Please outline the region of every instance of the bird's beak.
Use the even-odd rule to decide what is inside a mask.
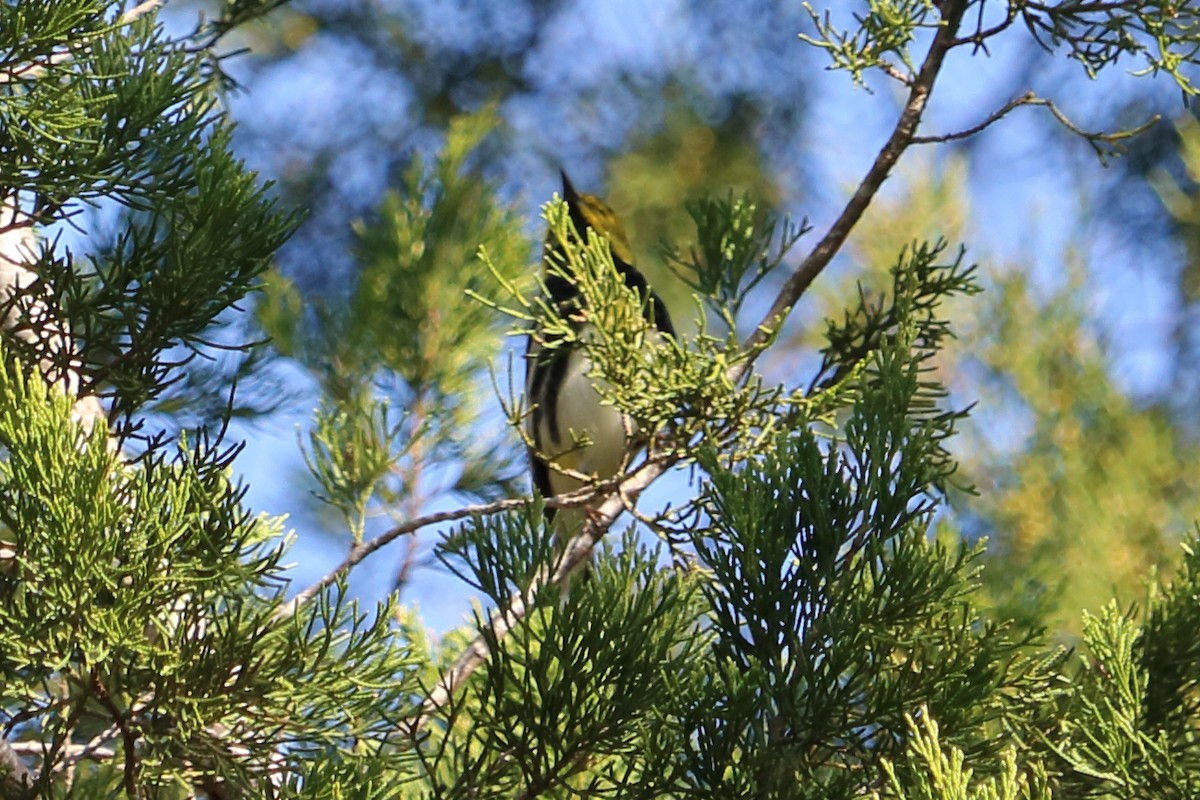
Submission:
[[[574,205],[578,199],[578,195],[564,170],[559,169],[562,180],[563,194],[563,199],[569,204]]]

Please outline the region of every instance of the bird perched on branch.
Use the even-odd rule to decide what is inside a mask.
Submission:
[[[592,365],[582,341],[577,340],[548,348],[544,332],[534,331],[529,335],[526,354],[526,396],[532,408],[527,424],[530,463],[534,486],[546,498],[580,489],[586,482],[555,467],[566,469],[601,480],[617,475],[634,445],[637,431],[631,420],[610,404],[604,403],[591,375]],[[642,312],[648,324],[661,333],[674,336],[674,329],[662,299],[650,289],[644,276],[633,265],[633,255],[624,230],[612,209],[598,196],[577,192],[563,172],[563,198],[568,208],[573,235],[587,242],[589,229],[607,239],[617,274],[642,300]],[[547,270],[544,281],[548,300],[564,318],[569,319],[579,340],[587,340],[588,315],[585,300],[575,282],[553,270]],[[562,246],[551,231],[546,240],[543,263],[568,263],[561,256]],[[553,519],[555,509],[546,509],[547,518]]]

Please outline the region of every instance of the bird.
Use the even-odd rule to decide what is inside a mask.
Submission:
[[[528,334],[526,354],[526,396],[532,410],[527,418],[528,453],[533,485],[544,498],[581,489],[587,482],[556,469],[556,465],[601,481],[616,476],[637,444],[636,425],[618,409],[604,402],[591,373],[591,362],[581,340],[587,339],[586,303],[577,286],[565,276],[549,269],[544,276],[545,300],[575,327],[576,340],[556,347],[546,347],[546,334],[536,329]],[[608,239],[613,264],[626,285],[640,296],[645,321],[660,333],[674,338],[675,332],[664,302],[649,286],[643,274],[633,265],[633,254],[624,230],[612,207],[596,195],[577,192],[563,170],[561,190],[575,234],[586,243],[589,229]],[[567,263],[553,254],[562,247],[551,231],[545,243],[543,263]],[[547,522],[555,520],[555,508],[545,508]]]

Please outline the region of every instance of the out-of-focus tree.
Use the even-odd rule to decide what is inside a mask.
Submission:
[[[1144,600],[1148,575],[1173,571],[1180,538],[1200,515],[1199,456],[1186,421],[1175,415],[1171,397],[1137,403],[1120,392],[1112,372],[1112,358],[1084,306],[1087,276],[1076,255],[1065,253],[1060,273],[1068,278],[1061,286],[1039,290],[1030,266],[995,260],[980,275],[986,292],[953,307],[965,320],[956,327],[956,338],[938,357],[938,370],[957,395],[979,405],[964,426],[956,449],[965,482],[978,488],[975,496],[955,495],[953,504],[965,534],[990,542],[982,581],[1001,615],[1035,626],[1045,625],[1056,635],[1073,642],[1080,634],[1082,610],[1095,612],[1115,596],[1130,605]],[[917,162],[901,173],[902,189],[875,205],[859,226],[848,250],[862,269],[821,293],[831,313],[861,286],[879,286],[888,253],[938,230],[953,238],[970,237],[965,158],[940,166]]]

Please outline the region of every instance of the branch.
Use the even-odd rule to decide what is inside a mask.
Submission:
[[[135,800],[141,796],[137,781],[138,762],[137,757],[137,735],[131,723],[131,714],[122,710],[112,698],[107,688],[102,681],[98,669],[93,666],[90,676],[90,685],[93,695],[112,717],[114,724],[122,737],[124,756],[124,764],[123,787],[127,795]]]
[[[1044,104],[1031,89],[1026,93],[1009,101],[991,114],[978,124],[969,128],[949,134],[922,136],[914,136],[910,143],[915,145],[948,142],[971,137],[981,132],[994,123],[1000,120],[1017,107],[1034,104]]]
[[[935,81],[947,54],[954,45],[957,31],[969,0],[951,0],[941,4],[944,16],[918,73],[910,88],[909,95],[894,129],[846,206],[824,236],[783,285],[773,304],[755,330],[742,344],[744,350],[751,351],[762,348],[778,331],[798,300],[839,251],[850,233],[906,149],[911,145]],[[729,375],[736,383],[748,375],[754,359],[747,359],[730,369]]]
[[[525,591],[511,599],[507,609],[494,611],[487,624],[488,633],[497,640],[504,638],[523,618],[535,602],[542,589],[549,585],[562,586],[567,578],[590,561],[595,546],[630,502],[679,460],[680,455],[649,460],[636,470],[620,480],[602,504],[590,512],[581,532],[571,539],[555,562],[542,570]],[[433,715],[450,701],[455,690],[489,657],[488,637],[481,631],[465,649],[451,668],[447,670],[423,702],[420,714],[404,724],[407,735],[416,736]]]
[[[908,87],[912,86],[914,81],[914,77],[887,60],[880,60],[878,64],[879,68],[888,76]]]
[[[978,8],[978,19],[975,32],[968,36],[955,39],[951,46],[956,47],[968,44],[973,44],[975,53],[981,50],[990,55],[986,45],[987,40],[1003,32],[1014,23],[1018,15],[1018,8],[1016,3],[1010,3],[1003,21],[989,28],[983,28],[984,3],[981,3]]]
[[[1102,157],[1108,154],[1099,144],[1116,145],[1121,141],[1140,134],[1161,120],[1159,115],[1154,115],[1145,122],[1133,128],[1120,130],[1109,133],[1085,130],[1068,118],[1051,99],[1040,97],[1031,90],[1024,94],[1007,102],[978,124],[966,129],[946,134],[913,137],[910,143],[915,145],[941,143],[969,138],[981,132],[1020,106],[1039,106],[1047,108],[1059,123],[1069,131],[1085,139],[1096,151]]]
[[[354,546],[343,561],[315,582],[305,588],[275,612],[272,620],[277,623],[293,617],[302,605],[336,582],[369,556],[399,538],[430,525],[477,516],[488,516],[529,505],[529,499],[522,497],[505,499],[483,504],[471,505],[418,517],[393,527],[378,536]],[[599,495],[609,491],[620,484],[620,477],[570,493],[546,499],[545,506],[553,508],[564,508],[584,505]]]
[[[119,20],[121,24],[127,24],[132,22],[141,16],[165,4],[165,0],[144,0],[143,2],[122,14]]]

